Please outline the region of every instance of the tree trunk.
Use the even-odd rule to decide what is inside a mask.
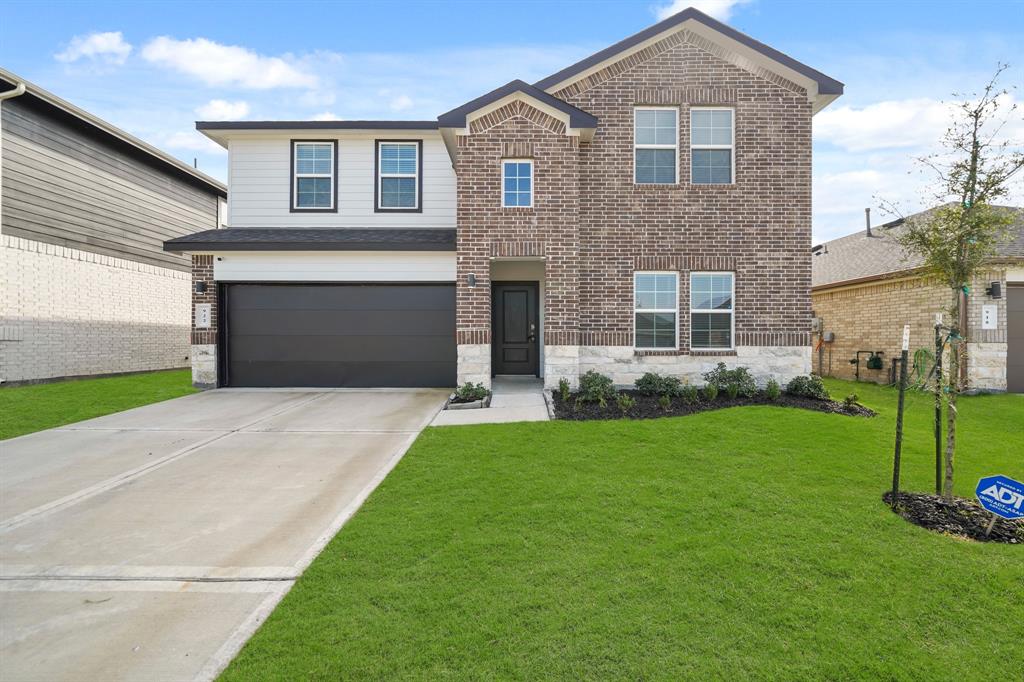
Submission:
[[[943,496],[947,501],[952,501],[953,495],[954,459],[956,440],[957,397],[960,387],[960,373],[959,368],[962,339],[960,337],[960,330],[961,290],[956,288],[953,292],[953,301],[952,318],[954,326],[951,336],[950,353],[950,365],[948,373],[948,386],[949,390],[947,416],[947,432],[945,456],[945,478]]]

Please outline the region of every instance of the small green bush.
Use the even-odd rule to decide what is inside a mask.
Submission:
[[[559,379],[558,386],[558,390],[560,397],[563,402],[568,402],[570,395],[570,385],[568,380],[564,377]]]
[[[726,388],[726,393],[728,397],[732,400],[736,399],[739,394],[740,386],[735,383],[729,383]]]
[[[719,389],[728,389],[729,384],[735,384],[737,388],[737,394],[744,397],[751,397],[757,394],[757,384],[746,367],[737,367],[729,371],[724,362],[719,362],[716,368],[702,375],[708,385],[714,385]]]
[[[767,383],[765,393],[768,399],[772,401],[777,401],[781,395],[781,390],[780,386],[776,380],[772,378]]]
[[[491,392],[480,383],[474,384],[471,382],[467,382],[456,389],[455,394],[458,400],[464,402],[470,402],[485,399]]]
[[[717,384],[708,383],[703,389],[704,396],[707,400],[712,402],[716,400],[719,392]]]
[[[698,400],[698,391],[696,387],[692,385],[686,384],[681,387],[680,396],[683,402],[690,405],[695,404]]]
[[[664,394],[659,397],[658,402],[659,406],[665,411],[669,410],[671,406],[671,398],[668,394]]]
[[[579,397],[585,402],[594,402],[599,403],[602,407],[606,406],[608,399],[612,398],[615,394],[612,379],[593,370],[589,370],[580,379],[580,384]]]
[[[680,395],[682,384],[680,379],[676,377],[664,376],[652,372],[648,372],[635,381],[635,386],[638,392],[644,395],[651,396],[657,396],[666,395],[670,397],[674,397]]]
[[[619,393],[616,397],[616,404],[624,416],[635,406],[636,402],[632,396],[626,393]]]
[[[852,408],[858,404],[859,397],[856,393],[852,393],[844,398],[844,403],[847,408]]]
[[[806,375],[793,378],[786,387],[786,392],[791,395],[811,398],[821,400],[828,400],[830,397],[820,377],[813,375]]]

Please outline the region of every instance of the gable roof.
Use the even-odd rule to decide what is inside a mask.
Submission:
[[[928,210],[872,228],[872,236],[868,237],[865,231],[838,238],[814,247],[812,251],[812,288],[817,289],[834,287],[911,273],[924,263],[919,255],[905,252],[897,242],[897,236],[903,232],[906,221],[927,217]],[[998,207],[1016,214],[1008,238],[997,246],[995,261],[1024,260],[1024,208],[1012,207]]]
[[[226,196],[227,189],[225,185],[195,168],[111,124],[68,102],[40,87],[0,67],[0,82],[9,84],[11,89],[16,88],[19,83],[23,83],[26,88],[25,94],[20,96],[40,102],[51,110],[56,110],[76,121],[81,125],[102,135],[122,145],[132,153],[152,161],[175,174],[184,176],[211,192],[220,196]]]
[[[807,78],[816,84],[818,95],[830,96],[829,101],[843,93],[844,84],[792,58],[785,54],[746,35],[694,8],[690,7],[621,41],[533,84],[539,88],[550,91],[557,86],[563,86],[588,70],[622,53],[627,52],[647,41],[690,21],[699,23],[778,64]]]
[[[595,116],[551,95],[539,88],[517,79],[510,82],[492,91],[438,117],[438,122],[441,127],[464,128],[469,115],[505,98],[516,93],[521,93],[526,97],[535,100],[568,116],[569,127],[581,129],[588,128],[596,128],[598,120]]]

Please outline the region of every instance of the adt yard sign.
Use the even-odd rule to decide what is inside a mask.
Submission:
[[[976,494],[982,506],[989,512],[1006,519],[1015,519],[1024,517],[1024,483],[1019,482],[1001,475],[981,478],[976,489]]]

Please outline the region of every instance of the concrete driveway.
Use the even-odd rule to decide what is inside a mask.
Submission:
[[[186,680],[214,678],[276,605],[298,576],[390,470],[442,406],[446,392],[429,390],[231,390],[203,393],[1,442],[0,455],[0,676],[4,680]]]

